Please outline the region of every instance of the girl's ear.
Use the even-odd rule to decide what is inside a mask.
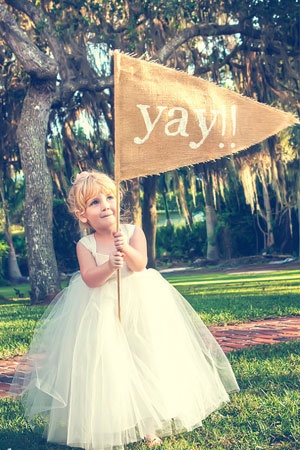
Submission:
[[[80,211],[76,211],[75,214],[78,219],[83,223],[87,223],[88,220],[87,219],[85,216],[85,213]]]

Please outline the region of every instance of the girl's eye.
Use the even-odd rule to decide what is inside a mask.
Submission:
[[[113,195],[109,195],[108,197],[107,195],[107,200],[113,200],[114,198],[114,196]]]
[[[98,200],[94,199],[96,200],[92,200],[90,203],[90,207],[91,206],[98,204]]]

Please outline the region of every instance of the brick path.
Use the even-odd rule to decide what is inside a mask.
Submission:
[[[222,348],[224,352],[231,352],[229,351],[244,349],[254,345],[275,344],[300,339],[300,316],[294,316],[292,317],[287,317],[271,319],[259,320],[241,324],[214,327],[210,327],[210,330]]]
[[[243,349],[257,345],[276,344],[293,340],[300,340],[300,316],[261,320],[240,324],[215,327],[210,327],[210,330],[225,352]],[[7,397],[11,381],[20,357],[16,357],[10,360],[0,360],[0,398]]]

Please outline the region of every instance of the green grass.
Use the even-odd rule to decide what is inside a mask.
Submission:
[[[191,304],[207,325],[221,325],[231,323],[246,322],[251,320],[300,314],[300,270],[266,273],[234,274],[222,274],[216,273],[185,276],[179,276],[169,275],[165,277],[173,284]]]
[[[17,286],[5,286],[0,287],[0,304],[6,303],[8,301],[18,301],[21,299],[30,301],[30,288],[29,284],[25,283]]]
[[[191,304],[207,325],[220,325],[231,323],[245,322],[259,318],[276,317],[300,314],[300,270],[265,273],[239,274],[235,275],[222,273],[186,275],[170,275],[166,276],[169,282],[175,286]],[[42,314],[45,308],[41,306],[30,306],[25,294],[29,291],[29,286],[22,285],[24,298],[16,298],[14,288],[0,288],[0,297],[6,297],[5,301],[0,302],[0,358],[8,358],[12,356],[25,353],[31,340],[36,322]]]
[[[0,359],[7,359],[16,355],[21,355],[27,352],[32,337],[34,329],[37,321],[41,316],[45,308],[41,306],[36,306],[9,304],[0,306]]]
[[[299,414],[300,396],[300,366],[299,361],[300,341],[277,345],[257,347],[230,353],[229,357],[241,388],[241,392],[232,396],[232,402],[206,419],[202,428],[177,436],[164,439],[163,448],[167,450],[251,450],[284,449],[295,450],[300,448]],[[300,270],[267,273],[245,274],[198,274],[187,276],[165,276],[191,303],[201,316],[207,325],[223,324],[230,322],[243,322],[259,318],[299,315],[300,311],[299,290]],[[8,358],[13,355],[25,353],[31,340],[35,324],[45,308],[41,306],[29,306],[28,300],[16,298],[14,289],[0,288],[0,295],[7,298],[0,303],[0,358]],[[10,399],[1,399],[0,404],[0,450],[64,450],[69,447],[47,444],[30,426],[23,417],[21,404]],[[146,450],[147,446],[143,442],[128,446],[128,450]],[[36,421],[37,431],[42,429],[41,421]]]
[[[229,357],[241,388],[240,393],[233,395],[229,404],[211,415],[204,422],[202,427],[192,432],[164,439],[163,449],[170,450],[226,450],[285,449],[296,450],[300,447],[299,411],[300,399],[300,371],[299,362],[300,342],[291,342],[285,344],[257,347],[247,350],[231,353]],[[67,447],[50,444],[41,439],[40,435],[35,433],[23,417],[21,405],[9,399],[3,399],[0,403],[0,450],[6,450],[10,448],[14,450],[63,450]],[[143,442],[127,446],[131,450],[146,450],[147,446]],[[41,430],[41,425],[37,420],[37,428]]]

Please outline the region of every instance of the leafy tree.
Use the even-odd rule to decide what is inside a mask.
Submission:
[[[299,6],[296,0],[259,2],[252,0],[241,2],[236,0],[213,2],[209,0],[193,1],[176,0],[163,3],[157,0],[132,2],[125,1],[69,0],[3,0],[0,6],[0,28],[2,57],[8,80],[12,80],[10,67],[16,75],[15,82],[24,97],[16,135],[26,182],[25,222],[33,300],[37,301],[57,292],[59,282],[52,241],[52,188],[51,171],[62,195],[67,187],[63,179],[69,180],[76,168],[99,166],[109,173],[113,171],[113,80],[111,72],[110,50],[117,48],[147,58],[153,58],[168,66],[189,72],[226,86],[230,85],[240,92],[262,101],[296,111],[296,95],[299,90],[299,74],[297,70],[299,59],[299,14],[294,14]],[[155,237],[154,220],[155,206],[152,194],[145,196],[143,208],[150,239]],[[77,121],[85,112],[94,130],[86,140],[77,126]],[[61,155],[58,173],[48,164],[50,155]],[[265,175],[257,180],[267,186],[266,192],[273,188]],[[55,143],[54,135],[61,137],[60,149]],[[273,163],[274,153],[269,149],[269,156]],[[272,164],[272,176],[276,166]]]

